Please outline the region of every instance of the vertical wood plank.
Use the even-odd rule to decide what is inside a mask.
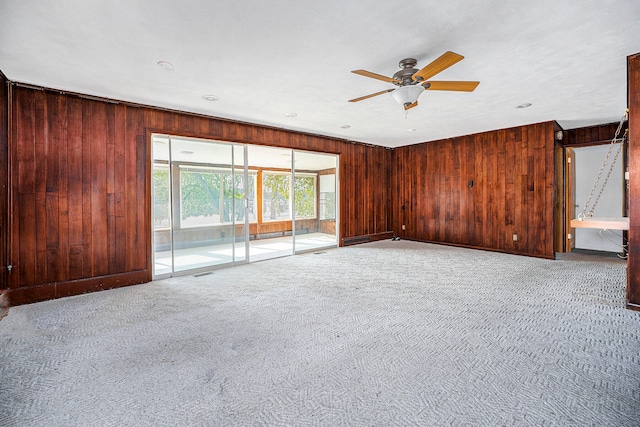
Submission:
[[[0,249],[0,289],[5,289],[9,287],[9,281],[8,272],[6,267],[11,261],[11,248],[9,248],[10,235],[9,224],[10,208],[8,204],[10,188],[8,186],[9,179],[8,175],[9,161],[9,111],[10,93],[12,89],[4,75],[0,71],[0,213]]]
[[[49,111],[55,111],[55,120],[50,121],[49,130],[50,135],[55,135],[56,141],[56,150],[47,155],[57,159],[57,175],[55,179],[57,182],[58,221],[57,226],[58,239],[57,250],[54,259],[47,260],[49,265],[56,270],[54,282],[64,281],[68,274],[69,263],[68,261],[69,223],[68,200],[68,154],[67,149],[68,145],[67,130],[67,97],[56,96],[51,98]]]
[[[125,209],[126,235],[130,243],[125,249],[126,259],[126,270],[130,271],[135,269],[135,251],[138,246],[137,233],[137,203],[138,203],[136,191],[137,166],[136,159],[136,140],[138,132],[138,119],[139,111],[128,107],[126,110],[125,140],[129,142],[125,147],[124,155],[125,173],[125,187],[124,191],[125,203]]]
[[[83,202],[83,149],[82,140],[83,136],[82,103],[77,99],[70,99],[67,104],[68,129],[67,134],[67,160],[68,168],[67,183],[68,199],[69,221],[69,246],[73,246],[82,245],[83,241]],[[79,268],[82,272],[82,263]]]
[[[12,162],[17,176],[10,191],[13,193],[13,208],[11,213],[13,220],[12,234],[11,239],[14,244],[11,262],[17,266],[11,276],[10,288],[16,288],[22,283],[32,284],[35,271],[35,205],[31,206],[35,192],[35,179],[31,178],[30,170],[35,173],[34,165],[33,134],[33,98],[27,97],[25,91],[15,89],[14,98],[9,101],[13,103],[12,128],[22,130],[12,137]],[[25,197],[24,194],[31,195],[30,199]],[[28,222],[33,220],[33,224]]]
[[[114,209],[115,223],[114,228],[115,256],[113,273],[122,273],[127,271],[126,259],[127,247],[125,198],[126,183],[125,152],[126,130],[126,111],[127,107],[121,106],[116,106],[114,116],[114,162],[113,166],[114,172]]]
[[[91,147],[90,180],[91,226],[91,255],[92,275],[99,276],[107,275],[109,269],[107,212],[107,151],[108,141],[106,104],[91,101],[90,106],[91,115],[88,125],[92,137],[89,143]]]
[[[93,229],[92,194],[92,144],[94,136],[91,124],[92,114],[92,102],[83,102],[82,109],[82,161],[81,166],[82,170],[81,174],[82,186],[82,237],[81,241],[82,249],[82,277],[94,277],[93,262],[93,242],[92,233]]]
[[[35,231],[36,247],[36,268],[35,283],[41,283],[46,281],[47,273],[47,242],[48,218],[46,206],[46,191],[48,174],[47,169],[49,164],[47,147],[48,141],[48,134],[47,119],[48,113],[46,101],[46,94],[41,91],[36,94],[34,125],[35,135],[34,143],[35,147],[35,159],[43,159],[35,162],[35,172],[36,178],[35,185],[36,227]]]
[[[105,153],[106,193],[106,226],[107,234],[106,239],[107,249],[107,274],[113,274],[117,272],[116,257],[117,250],[116,237],[116,228],[115,205],[116,196],[115,179],[115,166],[116,162],[115,155],[115,129],[116,125],[115,118],[115,112],[116,106],[112,104],[106,106],[106,149]]]
[[[144,202],[136,204],[136,224],[138,225],[136,229],[136,240],[137,244],[135,254],[134,270],[142,270],[147,268],[147,252],[150,240],[150,226],[141,226],[145,224],[149,225],[147,212],[150,213],[149,202],[152,196],[147,194],[148,182],[151,176],[147,174],[149,160],[147,156],[147,142],[143,133],[137,137],[135,146],[136,150],[136,199]],[[143,124],[139,123],[139,129],[143,130]]]

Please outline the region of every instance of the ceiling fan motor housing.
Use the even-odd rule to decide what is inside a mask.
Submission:
[[[399,62],[399,67],[402,69],[393,75],[393,78],[399,81],[396,85],[401,86],[412,85],[417,84],[423,79],[419,78],[413,81],[412,76],[420,70],[415,68],[417,60],[413,58],[405,58]]]

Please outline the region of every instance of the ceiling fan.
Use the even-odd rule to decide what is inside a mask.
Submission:
[[[401,69],[391,77],[385,76],[364,70],[352,70],[353,73],[391,83],[399,87],[385,90],[350,100],[348,102],[358,102],[372,97],[391,92],[391,96],[399,103],[403,105],[406,111],[418,105],[418,98],[424,90],[462,91],[471,92],[480,84],[476,81],[427,81],[432,77],[462,60],[463,56],[453,52],[449,51],[419,70],[415,68],[417,61],[413,58],[407,58],[400,61],[399,65]]]

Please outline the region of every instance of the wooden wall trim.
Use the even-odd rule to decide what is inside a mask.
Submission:
[[[628,237],[627,294],[628,308],[640,310],[640,53],[628,57],[627,64],[628,69],[627,76],[628,80],[629,136],[628,142],[629,180],[629,217],[630,225]]]

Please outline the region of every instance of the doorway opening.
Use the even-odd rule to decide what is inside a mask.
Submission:
[[[621,143],[572,148],[575,159],[575,219],[583,209],[593,189],[593,185],[597,178],[603,161],[609,151],[617,152]],[[609,181],[606,185],[596,189],[592,198],[598,197],[598,203],[594,210],[594,216],[617,218],[626,216],[624,210],[625,181],[622,158],[618,158],[613,166]],[[580,249],[607,252],[623,252],[623,232],[616,230],[585,228],[575,228],[575,249]]]
[[[628,181],[625,172],[626,155],[622,155],[613,162],[614,156],[607,153],[617,152],[621,143],[566,147],[558,147],[556,168],[559,180],[564,178],[564,185],[558,188],[558,199],[564,201],[564,213],[558,217],[560,227],[555,232],[565,233],[556,239],[558,252],[569,252],[618,253],[625,257],[626,231],[618,228],[616,219],[625,219],[627,208],[626,198]],[[604,220],[602,226],[593,228],[589,225],[577,227],[571,225],[583,223],[575,220],[584,214],[588,221],[592,217]],[[606,157],[607,161],[603,171],[603,161]]]

